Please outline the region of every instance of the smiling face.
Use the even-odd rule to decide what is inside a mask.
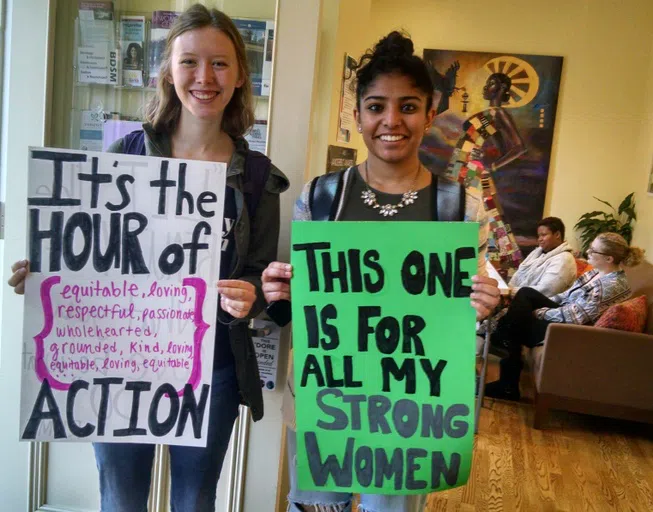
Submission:
[[[430,125],[435,114],[434,108],[427,111],[427,96],[414,86],[409,77],[398,74],[381,75],[373,81],[360,98],[360,110],[354,111],[356,121],[361,130],[362,135],[369,152],[379,159],[389,163],[396,163],[415,158],[424,134]]]
[[[182,104],[182,115],[189,114],[198,119],[221,122],[222,116],[233,95],[236,88],[242,86],[243,81],[240,75],[238,62],[234,45],[227,35],[221,31],[212,27],[206,27],[185,32],[175,39],[172,45],[169,81],[174,87],[176,93]]]
[[[135,46],[132,46],[130,50],[130,56],[132,60],[136,60],[138,55],[138,52]]]

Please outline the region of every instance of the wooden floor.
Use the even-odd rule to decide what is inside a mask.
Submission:
[[[472,469],[469,482],[464,487],[430,495],[427,512],[444,511],[507,511],[566,511],[570,512],[591,511],[603,512],[620,511],[653,512],[653,426],[554,411],[545,430],[532,429],[533,407],[529,402],[532,398],[532,389],[527,389],[521,404],[486,399],[480,420],[479,432],[476,437]],[[496,366],[489,373],[488,382],[496,378]],[[522,382],[528,387],[529,375]]]

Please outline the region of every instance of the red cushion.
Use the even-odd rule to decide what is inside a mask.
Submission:
[[[586,260],[578,258],[575,258],[576,266],[577,269],[576,278],[578,278],[585,273],[593,269],[593,266],[586,261]]]
[[[647,313],[647,301],[646,296],[642,295],[612,306],[599,318],[595,325],[599,327],[642,333],[646,327]]]

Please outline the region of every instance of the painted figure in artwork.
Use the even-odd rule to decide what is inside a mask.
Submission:
[[[501,106],[510,100],[512,84],[511,78],[503,73],[493,73],[487,80],[483,90],[483,98],[489,102],[489,108],[473,115],[463,123],[463,134],[458,141],[447,167],[447,172],[468,186],[481,186],[485,205],[490,218],[490,233],[488,253],[490,259],[504,276],[510,275],[519,265],[523,257],[510,226],[505,220],[492,174],[496,170],[514,161],[526,153],[527,149],[509,111]],[[491,152],[485,151],[488,142],[496,149]]]

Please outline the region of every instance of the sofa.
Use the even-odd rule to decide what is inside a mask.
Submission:
[[[526,361],[533,375],[536,391],[534,427],[539,429],[544,426],[550,409],[556,409],[602,416],[653,423],[653,265],[646,262],[625,271],[635,297],[645,295],[648,314],[644,333],[630,332],[593,326],[584,326],[565,324],[553,324],[549,326],[543,345],[526,350]]]

